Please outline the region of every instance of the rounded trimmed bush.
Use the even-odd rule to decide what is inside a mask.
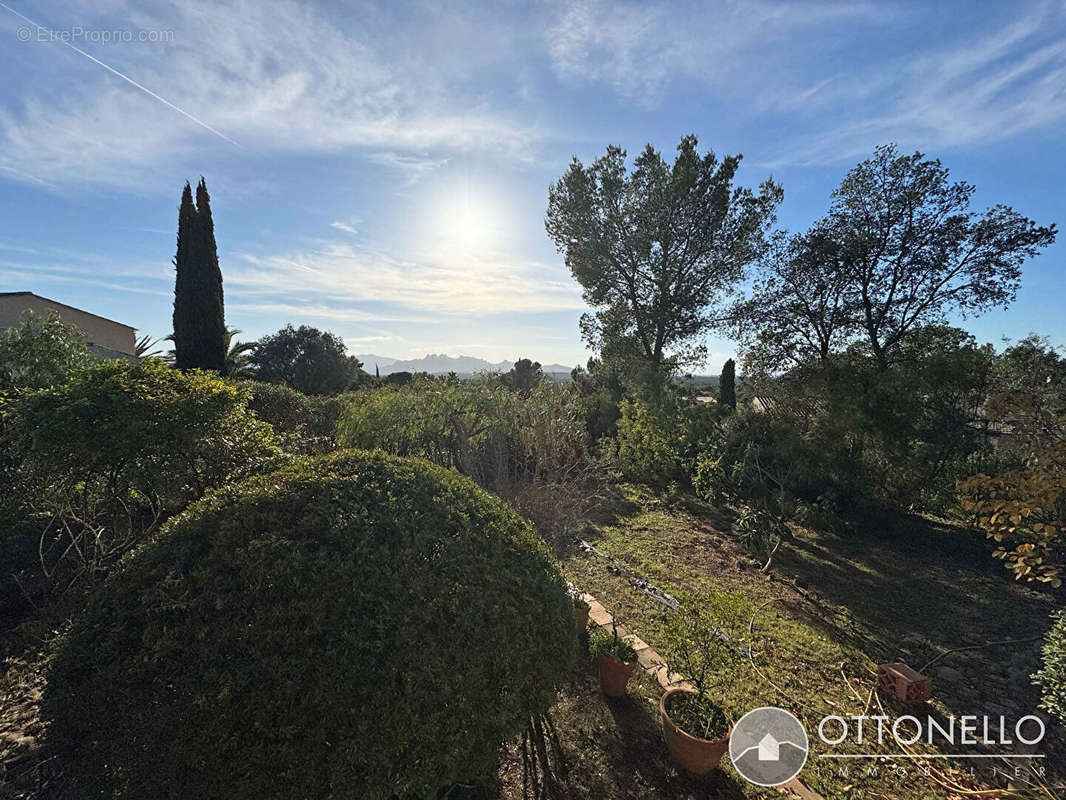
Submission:
[[[189,798],[432,797],[444,787],[491,774],[500,745],[520,733],[531,715],[544,711],[570,668],[573,647],[572,610],[564,579],[544,547],[519,515],[456,473],[422,461],[359,451],[345,451],[219,491],[178,516],[112,575],[64,640],[50,670],[45,706],[55,744],[66,752],[81,788],[111,797]]]

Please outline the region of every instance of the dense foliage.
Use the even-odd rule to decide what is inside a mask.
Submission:
[[[593,441],[615,433],[619,463],[627,478],[657,486],[694,486],[705,498],[735,502],[770,519],[798,513],[811,520],[885,510],[959,515],[957,482],[977,473],[1011,482],[1021,464],[1015,449],[992,447],[1006,416],[990,402],[992,376],[1001,361],[991,346],[979,346],[970,334],[946,324],[951,315],[973,315],[1010,302],[1017,292],[1022,265],[1056,240],[1056,226],[1041,226],[1002,204],[978,212],[971,207],[975,187],[953,179],[939,161],[884,146],[849,172],[834,192],[828,213],[804,233],[765,235],[781,190],[769,181],[758,194],[731,187],[739,160],[697,154],[695,137],[685,137],[671,166],[649,145],[628,171],[624,151],[614,147],[588,167],[576,160],[549,192],[546,227],[596,312],[582,321],[583,334],[598,356],[573,375]],[[1030,456],[1024,485],[998,488],[1032,511],[1036,530],[1023,534],[1020,548],[1003,553],[1018,570],[1055,570],[1051,550],[1060,548],[1057,466],[1037,475]],[[727,329],[741,344],[745,370],[742,403],[737,403],[733,360],[723,367],[717,413],[701,409],[662,378],[678,366],[702,361],[705,333]],[[747,265],[757,264],[760,272],[749,296],[725,311],[717,306],[738,290]],[[1018,523],[1003,518],[1017,537]]]
[[[45,703],[55,741],[77,755],[70,763],[84,789],[107,796],[173,798],[435,797],[447,786],[492,774],[499,746],[521,732],[531,716],[544,712],[572,663],[573,617],[565,580],[527,525],[514,512],[456,473],[419,461],[345,450],[299,468],[222,489],[174,520],[115,574],[65,640],[50,673]]]
[[[1052,616],[1053,623],[1046,636],[1042,651],[1042,668],[1033,675],[1033,680],[1042,687],[1041,707],[1058,720],[1062,725],[1066,725],[1066,612],[1060,611]]]
[[[424,377],[402,387],[387,386],[359,393],[343,413],[338,426],[338,443],[345,447],[380,448],[394,454],[420,456],[443,466],[454,467],[486,488],[499,488],[540,475],[565,472],[586,458],[585,437],[572,392],[550,381],[537,383],[525,395],[513,392],[500,383],[487,378],[462,382]]]
[[[310,395],[326,395],[339,393],[357,386],[364,375],[359,361],[348,354],[341,337],[303,324],[298,328],[289,325],[274,334],[261,337],[248,359],[259,380],[284,384],[302,393]]]
[[[571,372],[572,384],[577,394],[581,415],[585,423],[586,430],[592,442],[597,442],[605,438],[613,438],[617,431],[617,423],[621,416],[620,403],[624,395],[623,377],[617,370],[595,358],[590,358],[587,363],[587,368],[577,367]]]
[[[73,326],[64,323],[54,314],[39,314],[28,312],[21,318],[19,326],[0,330],[0,392],[22,389],[37,389],[50,387],[63,382],[76,371],[92,362],[83,333]]]
[[[724,410],[719,404],[700,404],[672,387],[665,387],[659,391],[622,402],[617,437],[619,464],[625,476],[631,480],[655,486],[689,487],[700,455],[718,435],[718,422]]]
[[[1007,206],[997,205],[979,214],[970,208],[975,187],[962,181],[952,182],[947,168],[922,154],[902,155],[892,145],[878,148],[873,157],[853,167],[833,193],[830,211],[804,234],[780,238],[767,259],[752,297],[733,308],[733,326],[754,361],[770,372],[824,362],[860,340],[879,371],[897,362],[913,334],[929,326],[944,325],[951,313],[974,314],[1011,303],[1020,284],[1021,265],[1055,241],[1056,225],[1040,226]]]
[[[5,446],[16,462],[16,493],[25,512],[41,522],[41,566],[52,583],[61,587],[75,581],[94,581],[162,520],[224,482],[266,469],[281,457],[271,430],[246,412],[246,393],[203,372],[182,373],[153,358],[134,366],[122,361],[101,362],[80,372],[60,386],[21,394],[4,403]]]
[[[563,545],[597,499],[602,470],[600,460],[590,452],[579,396],[571,388],[543,380],[522,395],[491,377],[467,381],[421,376],[402,386],[387,385],[358,393],[343,412],[337,427],[337,442],[343,447],[380,448],[393,454],[420,456],[443,466],[455,468],[508,501],[535,525],[541,536],[556,545]]]
[[[288,452],[305,455],[324,453],[334,448],[337,422],[342,411],[355,397],[353,393],[307,396],[283,384],[275,384],[252,380],[242,380],[233,382],[248,394],[247,408],[260,419],[270,424],[282,442],[283,449]]]
[[[501,376],[502,383],[509,388],[526,396],[544,377],[540,363],[526,358],[521,358],[515,362],[511,370]]]
[[[996,364],[992,389],[986,408],[991,418],[1008,421],[1009,427],[1002,431],[1017,462],[1009,469],[998,472],[982,471],[959,486],[963,506],[977,526],[997,543],[996,554],[1018,579],[1034,580],[1060,587],[1066,560],[1066,360],[1043,341],[1032,337],[1007,350]]]

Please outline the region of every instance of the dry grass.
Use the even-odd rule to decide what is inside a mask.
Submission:
[[[1003,639],[1029,639],[1046,631],[1052,598],[1014,583],[987,554],[982,538],[968,532],[913,521],[880,534],[846,538],[799,529],[775,556],[773,567],[765,575],[728,534],[730,516],[693,502],[662,502],[645,492],[629,489],[613,515],[586,529],[585,538],[612,561],[575,548],[563,562],[567,577],[617,613],[620,621],[657,649],[662,649],[664,624],[671,611],[631,585],[636,574],[673,594],[717,587],[741,592],[757,609],[751,639],[755,663],[720,677],[719,699],[734,718],[759,705],[777,705],[794,711],[813,732],[822,716],[869,713],[878,713],[872,689],[877,662],[902,659],[917,668],[947,652],[932,670],[936,697],[929,710],[936,715],[1003,714],[1010,720],[1033,712],[1039,696],[1026,677],[1037,667],[1038,642],[948,653],[951,649]],[[865,774],[870,762],[852,762],[844,775],[840,762],[816,759],[828,749],[812,737],[812,757],[802,776],[825,797],[910,799],[964,797],[963,791],[1007,786],[1003,771],[1028,762],[983,762],[972,776],[967,761],[876,762],[876,774]],[[632,738],[628,751],[657,762],[666,755],[657,727],[640,725],[611,735]],[[619,750],[589,741],[575,743],[594,775],[633,769],[617,759]],[[1049,727],[1046,768],[1061,786],[1064,768],[1062,733]],[[581,706],[563,699],[574,726],[586,727]],[[769,794],[739,781],[740,795],[755,798]],[[632,797],[616,787],[586,797]],[[894,744],[861,751],[898,755]],[[728,765],[723,768],[723,779],[736,775]],[[644,797],[675,797],[667,790]],[[904,710],[887,707],[893,718]]]

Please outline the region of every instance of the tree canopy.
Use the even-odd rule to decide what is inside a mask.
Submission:
[[[317,395],[338,393],[358,383],[362,375],[361,364],[355,357],[348,355],[343,341],[336,335],[305,325],[295,328],[290,324],[275,334],[262,337],[248,358],[259,380],[285,384],[303,393]]]
[[[502,383],[510,389],[526,396],[543,378],[542,365],[527,358],[520,358],[513,366],[511,370],[502,376]]]
[[[1056,226],[1041,226],[1005,205],[996,205],[978,214],[970,208],[975,186],[961,181],[951,181],[948,168],[918,152],[902,156],[894,145],[886,145],[850,171],[833,194],[830,212],[804,233],[790,238],[779,236],[768,254],[752,298],[734,307],[734,325],[752,360],[772,372],[815,360],[823,362],[860,338],[880,370],[886,369],[905,352],[908,337],[925,326],[945,324],[952,313],[967,316],[1010,304],[1020,285],[1021,265],[1055,240]]]
[[[582,318],[582,335],[603,357],[634,360],[656,372],[669,371],[681,365],[702,363],[706,353],[703,339],[717,318],[710,310],[733,292],[747,266],[763,252],[764,234],[783,193],[770,179],[762,184],[758,193],[732,185],[741,156],[716,157],[712,151],[700,155],[695,135],[682,138],[672,166],[649,144],[637,158],[631,172],[627,172],[626,151],[613,145],[588,167],[575,158],[562,178],[550,188],[545,228],[583,289],[584,300],[598,311]]]

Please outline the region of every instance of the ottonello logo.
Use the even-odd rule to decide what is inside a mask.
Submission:
[[[752,784],[770,787],[785,783],[798,775],[807,760],[809,743],[805,728],[794,715],[785,710],[775,707],[763,707],[748,712],[734,726],[729,745],[730,758],[738,773]]]

